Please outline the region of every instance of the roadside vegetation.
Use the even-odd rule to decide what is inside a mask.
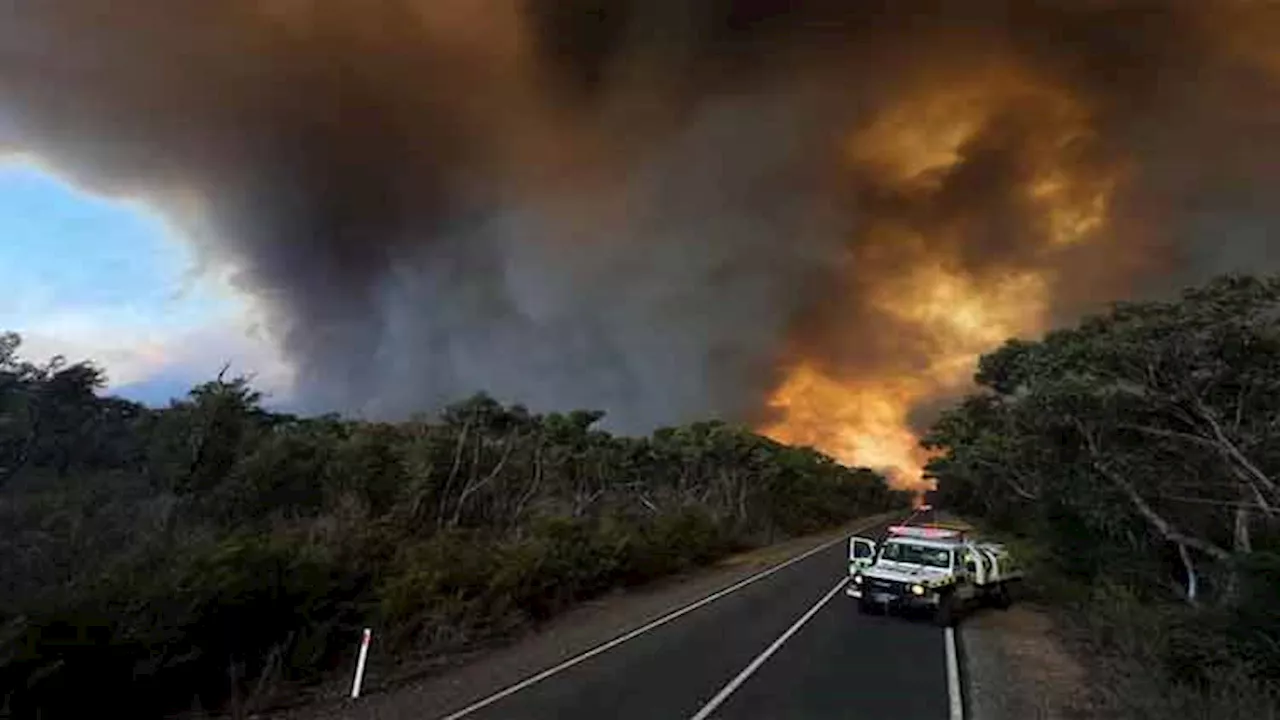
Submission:
[[[334,417],[303,418],[267,412],[247,380],[219,377],[162,410],[99,395],[104,374],[90,363],[29,363],[19,357],[19,338],[0,336],[0,708],[14,717],[156,716],[195,708],[241,715],[285,698],[339,670],[348,674],[361,626],[375,627],[380,657],[416,661],[506,637],[595,594],[703,565],[736,550],[831,527],[855,517],[907,506],[910,500],[869,470],[847,468],[812,450],[785,446],[717,421],[661,430],[646,438],[616,437],[595,428],[601,412],[538,415],[480,395],[428,417],[400,423],[360,422]]]
[[[1034,561],[1034,592],[1057,609],[1059,619],[1092,660],[1103,705],[1120,718],[1273,718],[1280,714],[1280,380],[1280,279],[1230,276],[1184,293],[1178,301],[1124,304],[1035,342],[1013,341],[982,359],[976,379],[981,389],[943,416],[924,442],[939,454],[928,469],[939,480],[939,503],[1016,539]]]

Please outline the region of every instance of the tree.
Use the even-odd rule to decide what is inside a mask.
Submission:
[[[1202,590],[1200,564],[1211,566],[1220,602],[1231,603],[1238,599],[1237,557],[1253,552],[1252,531],[1261,522],[1273,528],[1280,501],[1280,435],[1280,279],[1228,276],[1184,293],[1179,301],[1121,304],[1072,328],[1051,333],[1039,342],[1014,341],[982,359],[976,379],[984,390],[944,416],[925,440],[926,447],[943,453],[930,467],[947,499],[998,517],[1019,513],[1041,519],[1049,509],[1069,509],[1075,518],[1108,540],[1153,553],[1165,542],[1177,550],[1186,600],[1196,602]]]
[[[225,370],[214,380],[191,389],[187,400],[174,402],[164,416],[165,421],[157,430],[157,441],[168,451],[163,454],[171,464],[162,471],[175,491],[181,494],[197,494],[211,490],[229,476],[239,458],[248,449],[244,446],[259,439],[255,431],[270,423],[272,417],[260,408],[261,394],[252,389],[247,378],[224,379]]]
[[[64,357],[56,356],[41,366],[18,360],[17,353],[21,345],[20,337],[12,333],[0,334],[0,487],[33,463],[48,467],[59,474],[65,474],[77,458],[87,454],[83,443],[92,435],[93,423],[100,421],[97,391],[105,385],[105,374],[87,361],[68,365]]]
[[[390,652],[431,653],[487,641],[607,589],[681,570],[772,537],[818,529],[906,504],[874,472],[844,467],[811,449],[790,448],[723,422],[701,422],[640,437],[616,437],[596,427],[604,413],[586,410],[540,415],[482,394],[405,423],[365,422],[333,416],[303,418],[266,412],[248,379],[219,376],[161,410],[99,395],[103,375],[89,363],[34,365],[18,359],[18,337],[0,334],[0,578],[0,676],[16,716],[91,715],[90,704],[128,707],[133,718],[186,709],[195,695],[207,710],[228,704],[247,712],[275,686],[316,679],[345,661],[351,635],[376,623]]]

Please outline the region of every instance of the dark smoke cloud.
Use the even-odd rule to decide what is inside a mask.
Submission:
[[[34,155],[97,191],[148,197],[180,218],[210,264],[235,268],[240,286],[261,301],[299,375],[299,394],[310,407],[392,416],[428,409],[481,388],[540,408],[601,407],[628,431],[709,415],[756,420],[787,361],[804,356],[836,376],[857,377],[922,367],[934,350],[924,329],[897,324],[874,305],[878,287],[926,257],[942,257],[981,282],[1022,270],[1054,270],[1055,321],[1122,294],[1160,290],[1208,272],[1274,263],[1280,217],[1264,194],[1280,173],[1279,19],[1269,3],[1049,1],[814,2],[771,0],[275,0],[0,0],[0,147]],[[845,140],[906,98],[984,84],[995,67],[1029,82],[993,99],[980,127],[958,150],[961,160],[922,187],[847,157]],[[1050,251],[1041,211],[1028,204],[1025,186],[1049,161],[1088,190],[1092,177],[1117,179],[1105,240]],[[921,248],[884,240],[886,224],[923,237]],[[1084,120],[1062,120],[1069,104]]]

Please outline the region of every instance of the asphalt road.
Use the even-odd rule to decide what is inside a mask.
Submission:
[[[565,667],[550,668],[535,682],[515,686],[453,713],[448,720],[596,720],[604,718],[631,720],[761,718],[771,720],[826,718],[917,720],[949,720],[950,703],[944,631],[925,622],[900,618],[861,615],[843,591],[847,565],[847,543],[839,542],[674,617]]]

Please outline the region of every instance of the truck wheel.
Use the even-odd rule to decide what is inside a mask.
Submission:
[[[993,606],[999,609],[1004,610],[1008,609],[1012,604],[1012,598],[1009,586],[1005,583],[1000,583],[994,591],[992,599]]]
[[[873,614],[875,609],[870,601],[865,598],[861,598],[858,602],[858,609],[861,614]]]
[[[956,619],[956,615],[955,600],[953,594],[946,594],[939,599],[939,602],[934,612],[934,624],[940,627],[951,627],[955,625]]]

